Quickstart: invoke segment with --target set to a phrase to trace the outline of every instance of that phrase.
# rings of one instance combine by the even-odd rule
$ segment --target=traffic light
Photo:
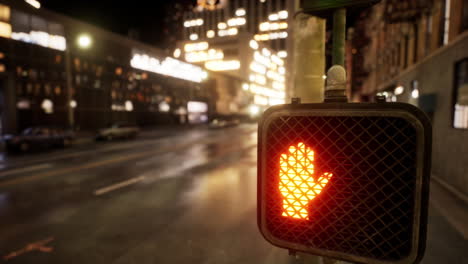
[[[258,159],[258,222],[261,233],[271,243],[282,248],[359,263],[416,263],[423,257],[426,235],[431,145],[431,125],[425,114],[413,105],[398,103],[339,103],[276,105],[265,112],[259,124]]]

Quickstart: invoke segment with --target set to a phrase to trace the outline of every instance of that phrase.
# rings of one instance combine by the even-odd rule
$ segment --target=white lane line
[[[48,164],[44,164],[33,166],[21,168],[9,170],[2,172],[0,172],[0,178],[16,174],[24,173],[38,170],[51,168],[52,166],[52,164],[46,163]]]
[[[145,179],[144,175],[139,177],[134,178],[118,183],[102,188],[95,190],[94,194],[97,196],[102,195],[109,192],[128,186],[136,183],[141,181]]]

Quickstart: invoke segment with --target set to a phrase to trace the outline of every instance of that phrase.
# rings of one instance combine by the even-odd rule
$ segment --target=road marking
[[[94,193],[96,196],[102,195],[109,192],[137,183],[145,179],[145,177],[144,176],[141,176],[134,178],[121,182],[96,190]]]
[[[38,251],[48,253],[52,252],[54,248],[46,245],[54,240],[54,237],[49,237],[49,238],[28,244],[23,248],[19,250],[10,253],[10,254],[3,256],[3,259],[6,261],[32,251]]]
[[[52,164],[41,164],[43,165],[38,165],[34,166],[21,168],[9,170],[2,172],[0,172],[0,178],[16,174],[24,173],[33,171],[38,170],[50,168],[52,167]]]

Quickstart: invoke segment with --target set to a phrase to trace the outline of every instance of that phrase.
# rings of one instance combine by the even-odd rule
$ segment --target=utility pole
[[[67,121],[69,128],[73,130],[75,122],[74,117],[74,109],[72,105],[71,104],[73,97],[72,90],[73,92],[73,83],[71,69],[71,46],[70,42],[68,42],[65,51],[65,55],[64,53],[65,58],[66,80],[66,103],[65,107],[67,112]]]
[[[318,103],[323,101],[324,87],[325,61],[325,20],[320,18],[309,15],[301,12],[299,8],[295,8],[299,11],[295,14],[294,23],[294,71],[293,75],[294,81],[291,96],[301,98],[302,103]],[[295,5],[299,7],[298,0]]]

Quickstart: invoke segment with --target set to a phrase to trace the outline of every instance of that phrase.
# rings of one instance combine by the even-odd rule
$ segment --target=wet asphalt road
[[[11,263],[235,263],[295,263],[285,250],[272,247],[259,234],[256,223],[256,125],[243,125],[221,130],[210,130],[202,127],[189,130],[175,130],[160,136],[145,135],[136,140],[105,143],[92,143],[66,150],[8,158],[0,162],[0,228],[0,262]],[[429,240],[424,263],[468,263],[467,242],[447,223],[442,215],[431,207],[429,226]]]

